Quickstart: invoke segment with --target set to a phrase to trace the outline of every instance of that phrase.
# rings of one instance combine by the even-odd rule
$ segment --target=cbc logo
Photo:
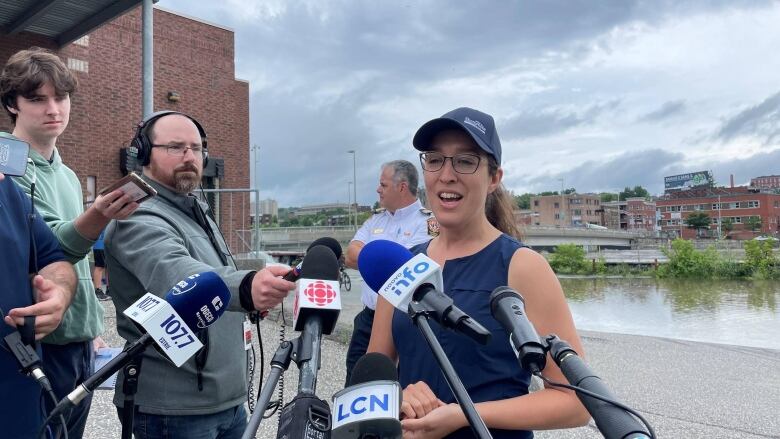
[[[320,281],[315,281],[308,285],[304,292],[306,296],[310,301],[318,306],[324,306],[334,301],[337,295],[337,293],[331,286],[324,282]]]

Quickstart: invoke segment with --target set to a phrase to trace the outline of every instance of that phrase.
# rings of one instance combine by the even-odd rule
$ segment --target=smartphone
[[[157,195],[157,191],[136,174],[132,172],[100,191],[99,194],[104,195],[120,188],[125,194],[131,195],[133,201],[140,203],[148,199]]]
[[[29,148],[29,144],[21,140],[3,137],[0,137],[0,172],[8,176],[24,176],[26,171]]]

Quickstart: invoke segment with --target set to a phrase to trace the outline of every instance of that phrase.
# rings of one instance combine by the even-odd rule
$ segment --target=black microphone
[[[577,391],[576,394],[594,420],[600,432],[608,439],[647,439],[651,437],[646,427],[622,408]],[[550,337],[550,353],[553,359],[571,385],[576,386],[616,402],[618,400],[602,380],[594,373],[568,344],[557,337]]]
[[[494,317],[510,335],[510,343],[516,354],[521,367],[532,374],[542,371],[546,364],[546,354],[537,332],[527,317],[522,296],[513,289],[507,286],[499,286],[491,293],[490,300],[491,313]]]
[[[48,417],[54,418],[65,410],[76,405],[95,390],[99,385],[155,342],[177,368],[198,351],[202,345],[192,330],[205,328],[215,322],[225,311],[230,300],[231,294],[228,288],[219,276],[213,272],[205,272],[190,276],[185,280],[178,282],[166,295],[165,300],[150,293],[146,294],[124,311],[126,315],[137,323],[145,332],[140,338],[131,344],[98,371],[89,377],[61,400]]]
[[[402,400],[402,390],[398,381],[397,368],[390,358],[380,353],[367,353],[358,360],[353,370],[348,387],[333,395],[333,405],[335,412],[333,422],[332,439],[372,439],[377,438],[402,439],[402,429],[399,419]]]
[[[335,255],[337,260],[342,256],[342,248],[338,241],[330,237],[321,237],[312,242],[307,248],[307,252],[316,246],[321,245],[331,249]],[[301,276],[301,272],[303,264],[302,260],[296,264],[293,264],[291,271],[284,275],[282,279],[292,282],[297,281]]]

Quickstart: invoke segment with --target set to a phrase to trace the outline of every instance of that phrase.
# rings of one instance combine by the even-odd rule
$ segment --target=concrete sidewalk
[[[639,411],[650,422],[659,438],[780,438],[780,351],[637,336],[581,331],[590,367],[604,379],[622,402]],[[342,315],[339,335],[325,340],[322,347],[322,367],[318,376],[317,394],[326,401],[344,386],[346,345],[341,341],[351,325],[352,316]],[[112,401],[113,391],[98,391],[95,395],[85,435],[89,439],[119,438],[121,429]],[[261,324],[267,374],[268,362],[278,346],[280,326],[272,316]],[[592,422],[588,426],[576,429],[538,432],[537,438],[602,438]],[[106,305],[106,341],[113,346],[121,346],[123,342],[116,333],[114,308],[109,301]],[[284,401],[288,402],[297,392],[298,371],[293,363],[285,375]],[[274,417],[262,421],[257,438],[275,438],[278,417]],[[287,327],[286,339],[298,336]],[[258,375],[260,358],[259,347],[256,343]]]

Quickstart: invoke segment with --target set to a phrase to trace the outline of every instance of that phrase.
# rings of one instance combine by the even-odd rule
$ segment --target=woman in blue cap
[[[460,334],[435,328],[437,337],[494,438],[532,438],[532,430],[565,428],[584,425],[590,417],[573,392],[550,387],[528,394],[530,375],[520,368],[505,331],[491,315],[489,296],[496,287],[507,285],[523,294],[528,316],[540,335],[557,334],[582,355],[583,350],[559,282],[544,258],[521,244],[516,238],[519,234],[512,214],[512,201],[502,184],[501,145],[492,116],[470,108],[459,108],[423,125],[414,136],[413,144],[419,151],[429,205],[439,224],[439,236],[412,249],[413,253],[424,253],[443,267],[444,291],[454,299],[454,304],[494,333],[489,345],[479,345]],[[406,314],[394,311],[392,305],[380,297],[368,352],[382,352],[399,362],[399,382],[404,388],[402,411],[404,438],[473,438],[465,416],[448,386],[427,344]],[[543,374],[554,381],[566,382],[565,377],[549,358]]]

